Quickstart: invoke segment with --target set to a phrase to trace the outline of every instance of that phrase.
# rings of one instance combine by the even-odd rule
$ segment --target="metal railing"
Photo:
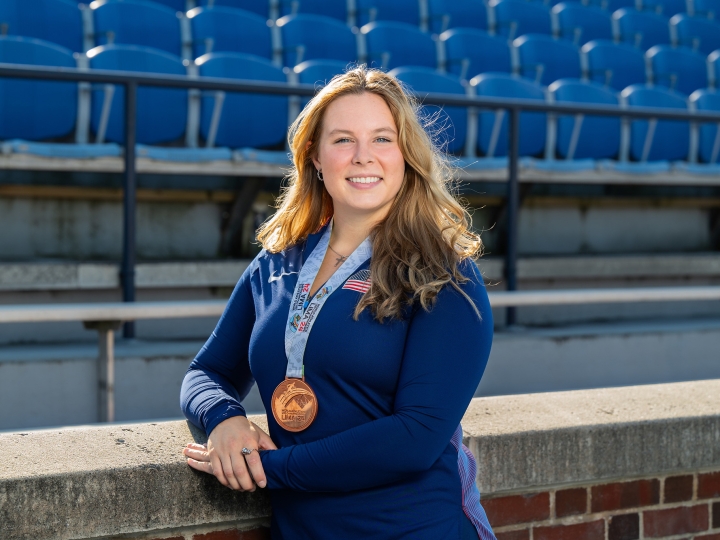
[[[123,252],[120,276],[124,302],[135,302],[136,202],[136,158],[135,154],[136,134],[137,90],[139,86],[165,87],[245,93],[253,93],[294,96],[313,96],[317,90],[314,85],[202,77],[196,78],[181,76],[105,70],[83,70],[71,68],[52,68],[0,63],[0,77],[122,85],[125,89],[125,118],[123,205]],[[720,114],[676,109],[642,107],[622,108],[618,106],[597,104],[553,103],[533,100],[500,98],[436,93],[422,95],[423,104],[466,107],[472,109],[508,110],[509,115],[508,146],[508,176],[506,202],[507,210],[505,268],[506,287],[510,291],[517,290],[517,251],[519,192],[518,176],[520,111],[542,112],[568,116],[581,115],[622,117],[628,119],[659,119],[689,121],[693,123],[711,122],[720,125]],[[515,306],[507,308],[507,320],[510,325],[516,321]],[[134,337],[134,326],[130,322],[124,326],[124,337]]]
[[[0,323],[57,322],[82,321],[85,328],[98,331],[97,382],[98,420],[102,422],[113,422],[115,417],[115,375],[114,332],[119,329],[123,322],[147,319],[202,317],[220,317],[228,301],[213,301],[139,302],[131,304],[122,302],[114,303],[61,304],[47,305],[18,305],[0,306]],[[523,291],[492,292],[488,294],[492,308],[504,308],[522,306],[562,305],[604,303],[622,303],[720,300],[720,286],[702,286],[698,287],[665,287],[624,289],[620,288],[606,289]]]

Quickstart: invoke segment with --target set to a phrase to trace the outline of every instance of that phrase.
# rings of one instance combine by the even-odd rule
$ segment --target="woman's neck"
[[[348,255],[354,251],[364,240],[369,234],[376,222],[373,215],[369,217],[359,216],[346,216],[341,213],[336,212],[333,218],[333,227],[330,240],[332,247],[340,253]]]

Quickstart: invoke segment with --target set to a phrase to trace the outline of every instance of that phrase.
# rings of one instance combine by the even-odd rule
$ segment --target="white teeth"
[[[354,178],[349,178],[347,179],[351,182],[358,183],[374,183],[379,181],[382,179],[379,177],[358,177]]]

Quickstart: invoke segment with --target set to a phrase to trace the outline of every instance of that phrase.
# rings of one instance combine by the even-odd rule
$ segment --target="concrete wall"
[[[526,203],[520,211],[518,248],[521,255],[533,256],[590,253],[656,253],[713,250],[712,208],[662,205],[626,202],[613,206],[604,202],[584,204],[572,200],[556,203]],[[50,258],[88,260],[97,259],[118,259],[121,253],[122,207],[119,201],[82,199],[79,195],[73,198],[0,197],[0,261]],[[148,260],[179,259],[213,259],[218,256],[223,212],[227,211],[227,203],[205,202],[153,201],[146,200],[137,203],[138,258]],[[498,244],[498,215],[494,208],[480,208],[474,211],[473,223],[478,230],[485,230],[485,241],[490,252],[503,252],[505,247]],[[263,194],[263,200],[270,199],[270,194]]]
[[[478,462],[477,484],[483,495],[483,504],[499,540],[632,540],[649,538],[711,540],[720,535],[720,380],[700,382],[473,399],[463,419],[464,441]],[[0,434],[4,457],[0,464],[0,537],[4,540],[61,540],[117,537],[122,534],[132,538],[194,540],[269,538],[266,526],[270,510],[265,492],[237,493],[224,488],[212,477],[191,471],[180,454],[185,442],[205,440],[203,435],[183,421]],[[82,448],[86,460],[57,449]],[[262,416],[252,419],[266,426]]]
[[[0,198],[0,260],[17,260],[51,258],[70,259],[120,259],[122,251],[122,205],[118,202],[65,199]],[[220,206],[209,203],[161,203],[139,202],[137,208],[137,256],[142,259],[154,260],[199,258],[208,259],[217,257],[220,244]]]

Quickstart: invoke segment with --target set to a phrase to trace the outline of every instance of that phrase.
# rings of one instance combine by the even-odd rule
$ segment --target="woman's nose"
[[[369,143],[358,142],[356,145],[356,151],[352,161],[356,164],[363,164],[370,163],[374,162],[374,156],[371,148]]]

